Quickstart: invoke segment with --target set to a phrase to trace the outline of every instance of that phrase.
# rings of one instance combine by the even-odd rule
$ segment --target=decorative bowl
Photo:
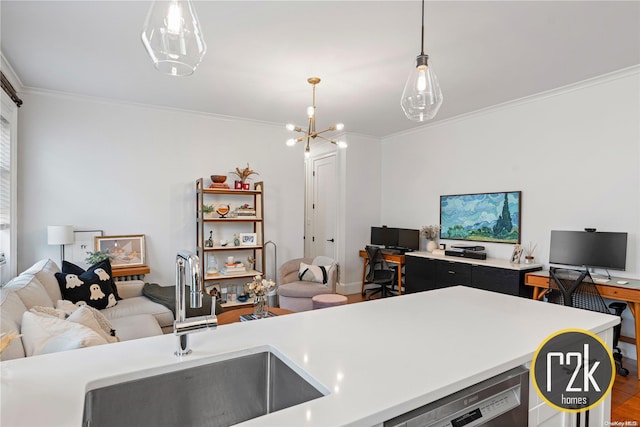
[[[249,299],[249,295],[247,294],[241,294],[237,296],[237,300],[241,302],[245,302]]]
[[[223,183],[226,181],[227,177],[226,175],[211,175],[210,177],[213,183]]]

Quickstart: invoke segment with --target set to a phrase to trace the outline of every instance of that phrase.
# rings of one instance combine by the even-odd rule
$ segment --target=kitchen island
[[[187,366],[219,359],[224,355],[258,347],[273,349],[290,361],[294,369],[324,393],[323,397],[245,422],[242,426],[379,426],[385,421],[513,368],[530,362],[539,344],[552,333],[569,328],[586,329],[598,334],[610,345],[612,337],[611,329],[620,318],[471,288],[459,286],[248,322],[225,325],[216,329],[189,335],[193,354],[180,358],[174,356],[177,338],[171,334],[0,363],[1,373],[1,400],[0,425],[5,426],[81,426],[85,392],[95,384],[114,376],[126,378],[144,370],[162,371],[183,364]],[[530,389],[530,425],[538,425],[551,409],[534,408],[538,401],[535,391]],[[606,420],[610,411],[610,398],[600,405]]]

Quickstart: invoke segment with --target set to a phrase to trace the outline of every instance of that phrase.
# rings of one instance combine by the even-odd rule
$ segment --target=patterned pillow
[[[62,265],[62,273],[74,274],[80,276],[86,271],[81,267],[74,264],[70,262],[63,260]],[[108,259],[99,262],[90,267],[87,271],[95,271],[101,268],[110,276],[112,276],[112,268]],[[116,284],[112,277],[111,278],[111,283],[113,288],[113,292],[116,296],[116,300],[120,300],[123,299],[119,296]]]
[[[111,267],[109,262],[106,260],[96,264],[81,274],[69,273],[64,272],[55,274],[59,284],[63,298],[74,303],[83,303],[88,305],[97,309],[102,309],[115,306],[117,302],[114,283],[111,277]],[[79,269],[74,271],[78,273]]]
[[[325,266],[311,265],[303,263],[300,263],[298,278],[300,280],[319,283],[326,284],[328,280],[328,273],[332,266],[330,265]]]

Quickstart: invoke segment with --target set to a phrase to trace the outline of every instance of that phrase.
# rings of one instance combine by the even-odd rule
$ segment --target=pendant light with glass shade
[[[297,138],[292,138],[286,141],[287,146],[294,146],[299,142],[306,141],[304,154],[305,158],[310,158],[310,142],[318,138],[329,142],[336,145],[339,148],[347,148],[347,143],[341,140],[337,141],[320,134],[331,131],[340,131],[344,129],[344,124],[340,123],[333,125],[326,129],[321,131],[316,131],[316,114],[315,93],[316,85],[320,83],[321,79],[317,77],[311,77],[307,79],[308,83],[312,85],[313,91],[312,106],[307,107],[308,124],[308,128],[304,129],[293,124],[287,124],[286,129],[290,131],[303,133],[304,135]]]
[[[141,36],[143,44],[155,66],[160,72],[173,76],[185,76],[193,73],[202,60],[207,48],[202,33],[199,21],[194,8],[190,0],[172,0],[168,1],[153,1],[146,18]]]
[[[436,76],[433,70],[432,66],[428,65],[429,56],[424,54],[424,0],[422,0],[422,17],[421,52],[416,59],[416,66],[412,70],[405,85],[401,100],[401,106],[407,118],[411,120],[421,122],[427,120],[433,119],[436,115],[443,101],[443,95]]]

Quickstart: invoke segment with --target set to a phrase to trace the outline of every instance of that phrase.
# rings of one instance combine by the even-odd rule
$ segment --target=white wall
[[[195,179],[216,174],[228,174],[238,166],[244,167],[248,162],[260,175],[253,179],[265,181],[265,238],[277,242],[279,263],[303,254],[304,167],[302,152],[284,145],[287,136],[284,126],[221,118],[172,110],[108,102],[94,99],[36,92],[23,95],[24,103],[20,110],[18,183],[20,222],[18,238],[19,272],[39,259],[49,257],[59,262],[59,247],[47,246],[46,225],[71,224],[77,229],[103,229],[106,235],[145,234],[147,242],[147,255],[151,273],[146,280],[170,286],[175,281],[174,262],[176,252],[181,249],[195,250]],[[272,251],[270,247],[267,252],[267,268],[272,269]]]
[[[339,150],[339,157],[342,189],[340,206],[345,210],[338,216],[344,219],[339,227],[342,238],[339,251],[339,259],[342,267],[341,274],[341,287],[339,291],[346,294],[359,293],[361,288],[363,260],[359,256],[359,252],[370,240],[370,227],[380,223],[380,191],[382,180],[381,170],[380,143],[378,139],[362,135],[350,134],[347,139],[349,145],[346,150]]]
[[[382,177],[381,212],[382,222],[389,225],[414,228],[439,222],[439,195],[522,190],[522,243],[532,242],[538,245],[534,254],[538,262],[548,263],[550,231],[554,229],[582,230],[586,227],[594,227],[601,231],[628,231],[627,272],[614,272],[619,276],[640,277],[640,69],[636,67],[557,91],[441,123],[423,127],[416,131],[384,138],[382,148]],[[485,244],[489,256],[508,260],[514,245],[498,244]],[[626,335],[633,335],[631,317],[627,310]]]

